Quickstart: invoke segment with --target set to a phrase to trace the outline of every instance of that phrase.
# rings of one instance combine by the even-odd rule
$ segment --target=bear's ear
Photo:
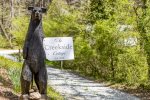
[[[28,10],[33,10],[34,7],[30,6],[29,8],[28,6]]]
[[[46,8],[42,8],[42,13],[46,13],[47,9]]]

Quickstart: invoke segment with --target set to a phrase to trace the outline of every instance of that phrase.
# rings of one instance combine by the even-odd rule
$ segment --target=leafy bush
[[[1,42],[0,44],[0,48],[7,48],[9,45],[8,41],[0,35],[0,40],[4,42]]]
[[[142,51],[137,51],[140,49],[138,48],[132,48],[129,50],[126,51],[128,52],[121,54],[118,55],[118,60],[116,68],[116,79],[121,82],[125,82],[129,84],[140,84],[144,83],[148,81],[148,65],[146,59],[146,57],[140,52]]]
[[[15,39],[14,40],[16,41],[14,41],[19,48],[22,48],[24,40],[25,40],[26,35],[28,27],[29,21],[28,17],[26,16],[20,16],[22,17],[17,17],[13,19],[12,23],[12,27],[13,27],[11,31],[9,32],[12,33]]]

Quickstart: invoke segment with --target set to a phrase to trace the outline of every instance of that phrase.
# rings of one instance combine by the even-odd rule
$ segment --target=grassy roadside
[[[20,81],[17,80],[20,80],[19,76],[20,78],[20,74],[21,70],[20,72],[22,64],[20,63],[14,62],[3,57],[0,57],[0,68],[6,69],[10,79],[11,79],[11,81],[13,85],[13,90],[18,93],[20,92]]]
[[[22,63],[16,62],[14,62],[5,58],[0,56],[0,69],[6,69],[7,72],[9,77],[12,84],[12,88],[15,92],[19,94],[21,89],[20,88],[20,76],[22,65]],[[50,87],[48,87],[48,95],[51,99],[52,100],[63,100],[63,98],[60,94],[56,92]],[[1,75],[0,73],[0,79],[1,79],[3,78],[3,74]],[[6,79],[2,79],[4,80]]]

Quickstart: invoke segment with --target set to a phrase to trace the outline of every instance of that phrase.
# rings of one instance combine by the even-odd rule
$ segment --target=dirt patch
[[[10,78],[8,74],[6,69],[0,68],[0,100],[18,100],[19,95],[15,93],[14,92],[12,88],[13,86]]]
[[[115,89],[125,92],[138,97],[142,99],[143,100],[150,100],[150,90],[149,90],[142,88],[133,87],[122,85],[118,84],[120,85],[116,84],[111,85],[113,84],[110,85],[110,83],[108,86]]]
[[[0,96],[0,100],[10,100],[6,98],[5,98]]]
[[[12,84],[12,82],[8,74],[6,69],[2,68],[0,68],[0,82],[4,84],[3,85],[10,87],[14,86]]]
[[[0,68],[0,100],[19,100],[20,96],[20,94],[15,93],[13,90],[13,85],[11,80],[6,69],[2,68]],[[32,93],[36,93],[37,92],[37,88],[35,87],[34,89],[36,90],[32,91],[30,92]],[[48,100],[50,99],[48,96]]]
[[[4,99],[5,100],[18,100],[19,95],[15,94],[13,90],[10,88],[8,88],[3,85],[2,84],[1,82],[0,91],[0,98],[4,98]],[[3,100],[3,99],[1,99],[0,100]]]

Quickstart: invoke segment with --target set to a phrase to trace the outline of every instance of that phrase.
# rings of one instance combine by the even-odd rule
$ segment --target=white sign
[[[74,52],[73,45],[73,41],[72,37],[52,37],[48,38],[44,38],[43,42],[44,48],[46,54],[46,58],[51,61],[64,60],[73,60],[74,58]]]

